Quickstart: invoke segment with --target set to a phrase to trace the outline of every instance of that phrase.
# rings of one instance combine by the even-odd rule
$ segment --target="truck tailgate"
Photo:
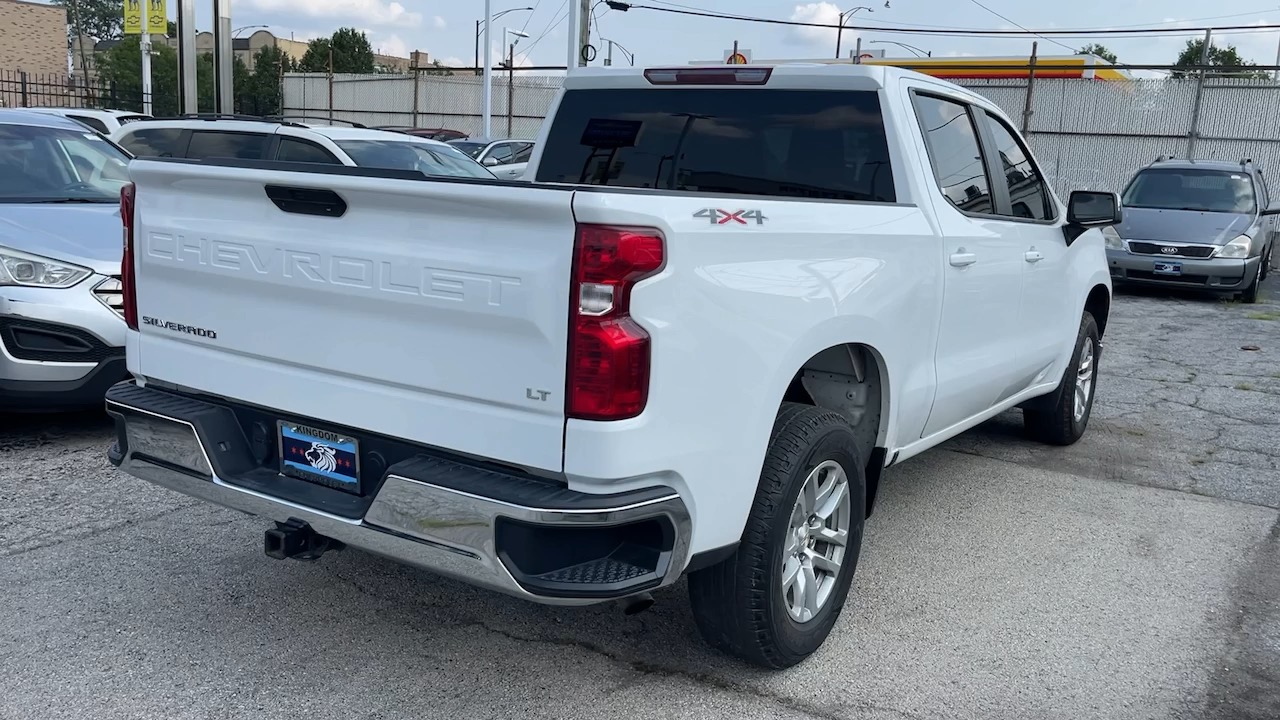
[[[130,168],[136,187],[135,249],[140,333],[128,359],[135,374],[272,409],[525,467],[559,471],[562,467],[569,292],[574,233],[572,192],[518,185],[505,186],[213,166],[175,162],[135,161]]]

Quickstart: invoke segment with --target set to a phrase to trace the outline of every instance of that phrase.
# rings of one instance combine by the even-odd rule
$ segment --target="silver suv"
[[[101,405],[106,389],[127,376],[124,346],[126,333],[120,282],[121,249],[120,190],[128,181],[128,155],[99,134],[70,119],[28,110],[0,110],[0,411],[43,411]]]
[[[1257,302],[1260,285],[1269,274],[1280,205],[1272,207],[1267,184],[1259,168],[1248,160],[1237,162],[1174,159],[1163,157],[1136,173],[1122,195],[1123,223],[1104,230],[1113,282],[1173,286],[1240,295],[1246,303]]]

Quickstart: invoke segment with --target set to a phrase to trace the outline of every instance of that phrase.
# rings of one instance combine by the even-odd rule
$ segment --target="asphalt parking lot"
[[[654,610],[629,619],[610,606],[578,610],[545,608],[497,596],[349,550],[313,563],[272,561],[260,552],[263,522],[197,503],[115,472],[104,458],[110,432],[101,416],[0,419],[0,718],[466,717],[474,718],[1108,718],[1276,720],[1280,710],[1280,308],[1273,279],[1268,302],[1251,306],[1208,299],[1143,293],[1118,295],[1103,354],[1098,403],[1087,438],[1069,449],[1046,448],[1023,441],[1013,412],[891,471],[871,522],[850,606],[823,651],[797,669],[771,674],[748,669],[709,650],[698,640],[681,584],[660,594]]]

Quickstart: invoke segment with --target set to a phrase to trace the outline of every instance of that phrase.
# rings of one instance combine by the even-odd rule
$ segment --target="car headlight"
[[[1110,249],[1121,250],[1125,249],[1123,240],[1113,226],[1107,226],[1102,229],[1102,233],[1104,237],[1106,248]]]
[[[88,277],[93,273],[89,269],[39,256],[0,247],[0,286],[17,286],[59,288],[70,288]]]
[[[1216,255],[1217,258],[1232,259],[1244,259],[1250,257],[1251,247],[1251,238],[1246,235],[1240,235],[1219,249]]]

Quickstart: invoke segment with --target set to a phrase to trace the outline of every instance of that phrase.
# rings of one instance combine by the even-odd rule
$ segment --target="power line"
[[[1023,30],[1049,42],[1051,42],[1074,53],[1076,49],[1054,39],[1037,34],[1018,23],[994,10],[977,0],[970,0],[971,3],[991,14]]]
[[[527,59],[532,51],[542,39],[543,39],[562,21],[568,17],[567,7],[570,0],[563,0],[562,4],[553,15],[552,19],[537,38],[533,40],[527,48],[522,54],[522,58]],[[559,16],[563,10],[565,13],[564,17]]]
[[[527,15],[524,23],[521,28],[521,32],[525,32],[534,15],[536,15],[537,11],[540,6],[542,0],[536,0],[531,12]]]
[[[1210,29],[1216,34],[1235,32],[1244,33],[1263,32],[1280,30],[1280,24],[1261,25],[1235,25],[1183,28],[1144,27],[1135,29],[1055,29],[1035,30],[971,29],[884,27],[857,25],[845,25],[844,30],[921,35],[953,36],[1016,37],[1031,35],[1065,37],[1175,35],[1201,34]],[[797,27],[837,29],[841,26],[832,24],[758,17],[634,4],[610,0],[614,9],[640,9],[691,16]]]

